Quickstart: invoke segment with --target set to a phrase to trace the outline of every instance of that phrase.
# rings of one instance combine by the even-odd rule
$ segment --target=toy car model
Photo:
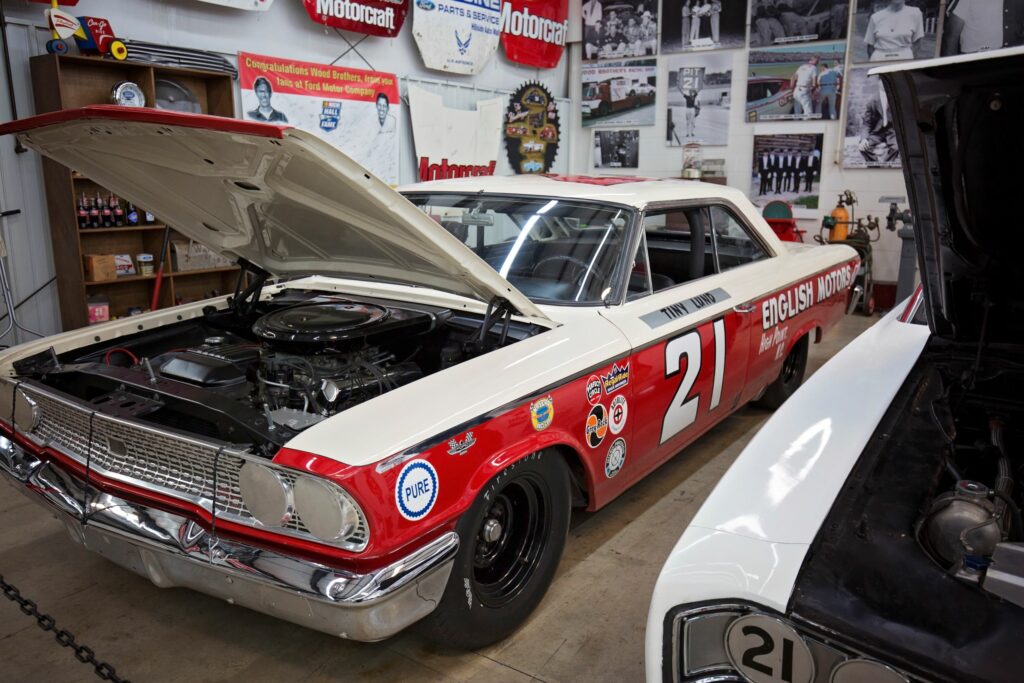
[[[1024,109],[1024,48],[879,68],[896,124],[915,223],[922,288],[829,361],[763,427],[728,470],[673,549],[655,586],[646,632],[647,681],[879,681],[1018,682],[1024,664],[1019,635],[1024,631],[1024,533],[1021,522],[1024,421],[1020,250],[1024,246],[1014,201],[1024,177],[1019,161],[1024,141],[1019,125]]]
[[[110,24],[106,19],[95,17],[76,17],[59,9],[56,0],[52,0],[50,8],[44,12],[53,38],[46,43],[47,52],[58,54],[65,54],[69,51],[68,38],[74,38],[79,49],[84,53],[92,53],[102,55],[108,54],[117,61],[124,61],[128,55],[128,49],[124,42],[116,37]]]
[[[794,114],[793,95],[789,79],[770,77],[753,77],[748,80],[746,107],[748,121],[757,121],[763,119],[770,119]]]
[[[288,127],[166,111],[103,107],[63,111],[3,125],[0,133],[18,133],[23,143],[160,215],[183,234],[242,264],[248,277],[233,294],[63,333],[0,354],[0,472],[27,495],[59,514],[80,543],[161,586],[183,586],[345,638],[380,640],[425,617],[432,635],[450,646],[477,647],[509,635],[539,603],[559,564],[572,506],[598,510],[745,402],[760,398],[776,406],[801,383],[808,345],[840,319],[857,262],[853,249],[782,244],[739,190],[688,181],[543,177],[475,177],[410,186],[398,193],[313,134]]]

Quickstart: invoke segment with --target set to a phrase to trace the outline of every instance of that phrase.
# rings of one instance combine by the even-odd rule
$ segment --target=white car
[[[777,406],[801,384],[808,345],[842,318],[858,261],[853,249],[783,244],[739,190],[675,179],[549,177],[469,178],[415,185],[396,192],[323,140],[290,127],[137,108],[100,107],[46,114],[0,127],[19,134],[25,145],[86,175],[245,267],[248,277],[233,294],[34,341],[0,354],[0,475],[66,520],[75,540],[162,586],[184,586],[342,637],[378,641],[425,617],[431,634],[449,646],[480,647],[511,634],[541,600],[557,569],[573,506],[599,509],[742,404],[758,398]]]
[[[858,681],[1020,681],[1024,670],[1024,530],[1019,509],[1024,499],[1024,314],[1018,196],[1023,185],[1024,48],[879,68],[896,125],[915,222],[922,288],[829,361],[769,420],[728,470],[670,553],[653,592],[646,633],[647,681],[851,682]]]

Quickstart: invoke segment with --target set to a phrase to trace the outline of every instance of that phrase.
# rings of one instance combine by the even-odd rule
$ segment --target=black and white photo
[[[629,125],[636,126],[653,125],[655,120],[656,82],[657,67],[656,59],[644,59],[584,64],[581,70],[582,85],[581,112],[581,122],[584,127],[599,125]]]
[[[940,14],[940,0],[857,0],[852,41],[852,62],[859,63],[920,59],[936,57],[937,37]]]
[[[658,47],[658,0],[586,0],[582,6],[584,60],[615,59],[656,55]]]
[[[823,40],[846,40],[849,15],[849,0],[751,0],[750,13],[750,47],[766,47],[774,45]]]
[[[623,168],[636,169],[639,165],[639,129],[629,129],[627,130],[602,130],[594,131],[593,140],[593,168],[598,169],[619,169]]]
[[[868,76],[868,68],[857,68],[850,71],[847,83],[847,112],[843,154],[843,168],[901,168],[901,160],[897,143],[892,114],[885,91],[878,76]]]
[[[762,208],[769,202],[776,200],[787,202],[794,207],[794,215],[800,215],[799,209],[809,210],[818,209],[822,164],[823,133],[809,134],[755,135],[752,167],[751,202]]]
[[[748,122],[780,120],[802,120],[813,119],[838,120],[841,109],[846,42],[832,42],[809,45],[798,45],[749,50],[746,111]]]
[[[675,147],[693,143],[705,145],[726,145],[728,140],[733,58],[733,53],[710,53],[677,56],[668,60],[668,82],[666,128],[666,145]]]
[[[746,32],[747,0],[662,0],[661,53],[711,49],[735,48],[744,47]]]
[[[1024,44],[1024,0],[947,0],[941,47],[942,56],[974,53]]]

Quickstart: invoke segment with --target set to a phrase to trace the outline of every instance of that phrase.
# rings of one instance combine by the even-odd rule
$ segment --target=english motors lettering
[[[413,0],[413,34],[426,68],[452,73],[470,75],[480,73],[497,49],[500,36],[500,0]]]
[[[399,33],[404,22],[407,12],[407,0],[303,0],[304,7],[311,20],[330,27],[375,36],[393,37]]]
[[[423,181],[494,174],[501,145],[502,120],[505,103],[502,97],[478,101],[474,109],[467,110],[444,107],[442,96],[410,84],[408,92],[414,139],[418,161],[419,180]]]
[[[847,265],[818,276],[813,279],[802,282],[764,300],[761,305],[762,329],[767,330],[780,324],[819,303],[845,290],[852,284],[855,273],[855,266]]]
[[[568,0],[503,0],[500,17],[501,39],[507,57],[511,61],[539,68],[553,68],[559,63],[564,50],[568,29]]]

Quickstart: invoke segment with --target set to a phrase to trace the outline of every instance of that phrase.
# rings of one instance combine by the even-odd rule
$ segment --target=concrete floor
[[[425,642],[414,628],[382,643],[364,644],[340,640],[182,589],[162,589],[72,544],[59,524],[38,507],[6,487],[0,487],[0,573],[84,643],[136,683],[147,681],[485,681],[489,683],[539,681],[640,681],[643,677],[643,642],[649,598],[661,566],[675,542],[714,485],[770,414],[752,407],[742,409],[598,513],[576,513],[558,575],[545,599],[527,623],[508,640],[475,653],[442,652]],[[20,612],[15,604],[0,598],[0,681],[95,681],[94,674]],[[874,321],[857,315],[848,317],[818,345],[811,345],[809,371],[813,371]]]

